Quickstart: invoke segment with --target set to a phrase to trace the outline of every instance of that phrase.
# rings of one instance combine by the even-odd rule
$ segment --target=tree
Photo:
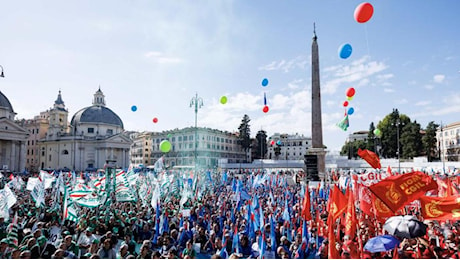
[[[239,131],[239,138],[238,140],[240,145],[242,146],[243,150],[247,153],[251,147],[250,128],[250,124],[249,126],[250,119],[248,115],[246,113],[243,117],[242,121],[238,129]]]
[[[402,144],[400,140],[403,132],[406,125],[410,123],[410,118],[403,114],[399,114],[398,109],[393,109],[393,112],[386,116],[383,120],[378,123],[377,128],[381,130],[382,135],[381,140],[382,147],[381,152],[381,156],[384,158],[396,158],[398,155],[398,134],[399,136],[399,152],[401,155],[401,150]]]
[[[376,150],[376,137],[374,133],[375,127],[373,122],[371,122],[369,129],[367,141],[366,149],[377,153]]]
[[[358,149],[366,149],[367,144],[368,143],[362,140],[354,140],[356,141],[348,142],[342,147],[340,154],[341,155],[347,155],[349,160],[350,159],[355,158],[355,159],[359,157],[357,153],[358,151]]]
[[[256,151],[255,158],[260,158],[261,159],[265,158],[265,154],[267,153],[267,136],[266,131],[262,130],[259,130],[256,135]]]
[[[430,121],[432,122],[429,122],[425,130],[425,134],[422,139],[423,147],[423,149],[426,154],[428,161],[431,162],[435,159],[437,159],[437,154],[436,145],[437,141],[436,136],[436,132],[439,126],[439,125],[434,123],[434,121]]]
[[[419,156],[422,152],[423,148],[422,143],[422,139],[420,131],[421,127],[415,120],[414,122],[410,122],[403,127],[400,139],[402,153],[401,154],[401,158],[407,158],[405,159],[413,158]]]

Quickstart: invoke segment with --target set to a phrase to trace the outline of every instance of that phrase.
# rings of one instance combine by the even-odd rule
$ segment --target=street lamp
[[[195,169],[195,174],[197,174],[197,147],[198,143],[197,132],[197,119],[198,109],[202,107],[203,105],[203,101],[201,97],[198,97],[198,94],[196,93],[195,97],[192,98],[190,102],[190,107],[194,106],[195,110],[195,139],[194,137],[195,143],[194,157]]]
[[[445,163],[444,156],[445,158],[444,144],[443,133],[443,129],[442,120],[441,122],[440,128],[441,130],[441,157],[443,168],[443,174],[445,174]]]
[[[399,131],[400,121],[399,116],[396,121],[397,131],[397,148],[398,164],[398,173],[401,174],[400,163],[400,148],[399,135]]]
[[[0,77],[4,77],[4,71],[3,66],[0,65],[1,70]]]

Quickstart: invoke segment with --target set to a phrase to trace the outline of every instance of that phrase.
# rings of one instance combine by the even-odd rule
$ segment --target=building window
[[[113,129],[107,129],[107,135],[113,135]]]
[[[172,137],[172,142],[175,142],[175,137]]]
[[[49,156],[49,160],[50,162],[52,158],[50,154]]]
[[[187,141],[187,136],[183,136],[183,141]]]
[[[68,155],[69,154],[68,150],[63,150],[62,153],[64,155]]]
[[[94,128],[88,128],[87,131],[89,133],[94,133]]]

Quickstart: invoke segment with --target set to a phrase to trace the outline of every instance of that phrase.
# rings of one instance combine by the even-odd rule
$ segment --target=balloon
[[[272,140],[270,144],[273,145],[275,144],[275,141]]]
[[[355,89],[352,87],[351,87],[347,89],[346,94],[347,97],[353,97],[355,94]]]
[[[137,111],[137,106],[133,105],[131,108],[131,109],[133,112]]]
[[[157,123],[158,121],[159,120],[155,117],[154,119],[153,117],[153,123]]]
[[[370,3],[364,2],[362,3],[356,7],[354,14],[354,16],[355,20],[359,23],[364,23],[370,20],[373,14],[374,8],[373,10],[373,6]]]
[[[263,82],[261,83],[263,87],[266,87],[268,84],[268,80],[269,79],[265,78],[261,81]]]
[[[279,139],[276,143],[277,145],[281,145],[282,144],[280,140]]]
[[[380,137],[381,136],[381,132],[380,129],[375,129],[373,132],[375,136]]]
[[[354,108],[352,107],[351,106],[348,110],[348,113],[346,114],[351,115],[354,113]]]
[[[168,134],[167,137],[170,138],[173,136],[170,134]]]
[[[349,101],[353,100],[353,96],[349,97],[347,97],[348,102]]]
[[[222,104],[226,104],[227,102],[227,97],[226,96],[222,96],[220,99],[220,103]]]
[[[164,140],[160,142],[160,150],[164,153],[166,153],[170,151],[172,146],[171,147],[171,143],[167,140]]]
[[[352,52],[352,47],[351,45],[347,43],[340,46],[339,51],[339,57],[343,59],[346,59],[351,56]]]
[[[343,104],[344,107],[347,107],[349,103],[348,101],[344,101]]]
[[[262,111],[265,113],[267,113],[269,111],[269,107],[266,105],[264,106]]]

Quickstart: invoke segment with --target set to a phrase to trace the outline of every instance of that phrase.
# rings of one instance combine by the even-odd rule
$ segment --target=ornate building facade
[[[15,172],[21,172],[25,170],[26,141],[29,135],[28,131],[14,121],[16,115],[10,102],[6,96],[0,91],[0,166],[2,170],[7,170]]]
[[[94,170],[101,168],[109,161],[117,167],[124,168],[129,167],[129,150],[132,142],[125,132],[122,121],[119,116],[106,106],[105,97],[103,93],[99,88],[94,95],[92,106],[85,107],[74,114],[69,125],[68,120],[68,112],[62,99],[60,91],[57,99],[54,104],[53,108],[49,110],[49,126],[45,137],[38,141],[39,151],[39,166],[42,170],[44,168],[57,169],[69,169],[77,171]]]

